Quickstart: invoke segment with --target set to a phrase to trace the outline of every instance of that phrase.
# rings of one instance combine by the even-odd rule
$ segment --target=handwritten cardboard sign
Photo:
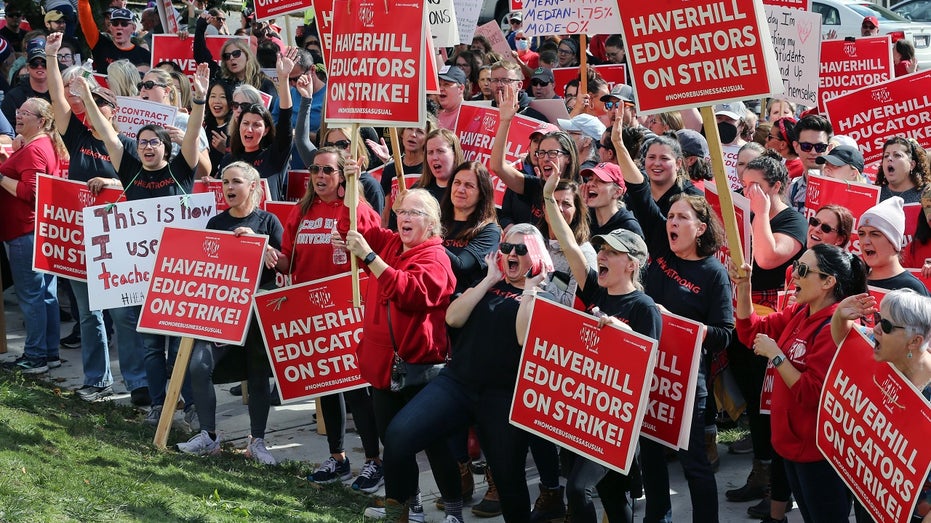
[[[821,14],[802,11],[797,8],[781,7],[766,5],[765,10],[773,46],[783,84],[785,98],[796,103],[811,107],[818,106],[819,73],[821,22]]]

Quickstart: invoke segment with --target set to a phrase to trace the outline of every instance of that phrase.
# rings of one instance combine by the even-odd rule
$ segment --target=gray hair
[[[425,189],[416,188],[408,190],[398,197],[394,205],[394,211],[400,209],[404,201],[415,195],[421,202],[427,215],[427,219],[429,223],[429,237],[442,236],[443,232],[442,227],[440,206],[437,200],[430,192]]]
[[[931,298],[923,296],[911,289],[906,288],[890,291],[881,302],[887,306],[889,319],[892,323],[904,326],[907,333],[924,337],[921,350],[927,350],[931,341]]]

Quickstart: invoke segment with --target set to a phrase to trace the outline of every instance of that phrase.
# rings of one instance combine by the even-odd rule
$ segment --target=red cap
[[[879,22],[877,17],[875,16],[866,16],[863,21],[862,24],[869,22],[875,27],[879,28]]]
[[[580,172],[580,177],[585,178],[591,176],[595,176],[599,179],[605,182],[612,182],[623,188],[627,188],[620,169],[618,165],[613,163],[603,162],[591,168],[585,169]]]

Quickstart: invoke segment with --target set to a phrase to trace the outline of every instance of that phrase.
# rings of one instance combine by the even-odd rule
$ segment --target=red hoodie
[[[781,311],[762,317],[754,313],[747,319],[737,319],[736,326],[740,341],[751,348],[756,333],[762,333],[774,338],[788,360],[802,374],[791,390],[777,373],[774,377],[771,414],[771,437],[773,447],[780,456],[791,461],[804,463],[825,460],[815,445],[816,424],[818,405],[826,373],[837,349],[830,332],[830,318],[837,307],[836,303],[810,316],[808,306],[796,303]],[[774,370],[770,365],[767,370],[767,376]]]

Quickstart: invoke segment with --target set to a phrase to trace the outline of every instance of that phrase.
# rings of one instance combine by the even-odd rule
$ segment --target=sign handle
[[[350,231],[357,231],[357,211],[359,195],[358,188],[358,175],[347,178],[347,184],[345,196],[345,203],[349,207],[350,221]],[[357,257],[350,254],[352,279],[353,301],[353,306],[357,308],[361,307],[361,298],[358,261]],[[351,129],[351,150],[354,154],[357,150],[359,137],[359,124],[352,124]]]
[[[712,106],[702,106],[700,110],[702,117],[705,134],[708,142],[715,184],[718,190],[727,243],[731,258],[737,269],[741,274],[740,267],[744,264],[743,254],[730,187],[726,174],[723,152],[718,131],[716,120]]]
[[[404,170],[402,161],[401,146],[399,139],[398,130],[394,127],[389,127],[389,135],[391,143],[395,165],[395,175],[398,180],[398,184],[399,192],[403,194],[407,190]]]
[[[182,385],[185,378],[193,347],[194,339],[190,337],[182,337],[162,409],[158,425],[153,442],[157,449],[166,450],[168,434],[171,427]]]
[[[5,307],[3,301],[2,293],[3,285],[2,274],[0,274],[0,332],[2,332],[2,337],[0,337],[0,354],[7,352],[7,335],[5,319]]]
[[[580,82],[578,92],[578,96],[583,97],[588,93],[587,84],[587,36],[584,34],[580,34],[579,47],[580,51]]]

